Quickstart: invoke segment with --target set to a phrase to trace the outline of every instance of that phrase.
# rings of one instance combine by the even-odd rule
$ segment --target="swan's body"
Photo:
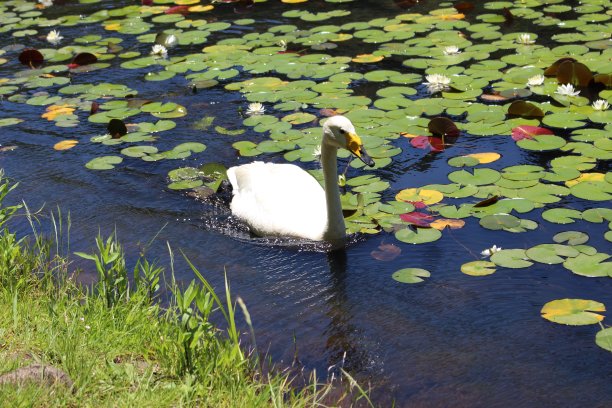
[[[308,173],[299,167],[291,164],[278,164],[257,162],[229,168],[227,172],[229,180],[233,188],[233,197],[230,207],[233,214],[248,224],[252,232],[260,236],[303,238],[316,241],[328,241],[340,245],[345,239],[345,227],[338,187],[337,164],[337,149],[341,147],[350,150],[369,165],[373,164],[372,160],[367,156],[351,122],[343,116],[336,116],[327,120],[323,127],[323,137],[321,147],[321,160],[324,177],[325,189]]]

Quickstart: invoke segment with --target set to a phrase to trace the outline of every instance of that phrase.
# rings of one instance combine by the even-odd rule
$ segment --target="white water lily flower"
[[[539,86],[543,84],[545,80],[545,76],[540,74],[538,75],[533,76],[527,79],[527,86],[531,87],[534,86]]]
[[[247,108],[246,113],[248,115],[259,115],[264,114],[265,110],[265,109],[264,105],[258,102],[254,102],[256,103],[250,103]]]
[[[573,86],[572,84],[563,84],[559,86],[555,92],[557,94],[571,97],[579,95],[580,91],[576,91]]]
[[[313,150],[313,158],[314,156],[316,160],[320,159],[321,153],[321,145],[317,145]]]
[[[449,77],[439,74],[432,74],[425,77],[427,81],[425,84],[427,88],[430,93],[434,93],[449,89],[449,85],[451,81]]]
[[[173,34],[169,34],[171,35],[167,36],[164,42],[165,46],[168,48],[174,47],[177,43],[178,41],[177,37]]]
[[[461,52],[457,46],[453,45],[445,47],[443,51],[444,55],[456,55],[461,53]]]
[[[529,34],[524,33],[519,35],[516,41],[520,44],[526,45],[530,45],[535,43],[535,40],[532,40],[530,34]]]
[[[609,104],[606,100],[602,99],[597,99],[599,100],[594,101],[592,105],[592,108],[595,110],[600,111],[604,111],[608,109],[609,105]]]
[[[55,45],[59,44],[64,37],[60,35],[60,32],[56,30],[53,30],[47,34],[46,40],[53,45]]]
[[[287,49],[287,42],[285,40],[281,40],[276,44],[281,47],[282,51],[286,51]]]
[[[155,44],[152,48],[151,54],[153,55],[160,56],[163,58],[167,58],[167,49],[163,45]]]
[[[39,0],[38,3],[42,5],[44,8],[49,7],[53,5],[53,0]]]
[[[490,248],[486,249],[481,252],[481,255],[485,257],[488,257],[497,252],[503,249],[494,245]]]

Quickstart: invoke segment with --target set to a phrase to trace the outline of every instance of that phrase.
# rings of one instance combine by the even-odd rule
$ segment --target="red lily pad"
[[[97,57],[93,54],[88,52],[84,52],[76,55],[72,60],[70,64],[69,63],[70,68],[74,68],[80,66],[92,64],[97,62],[98,61]]]
[[[560,84],[571,84],[575,86],[587,86],[593,77],[592,73],[588,67],[580,62],[567,60],[563,62],[558,66],[557,73],[557,79]]]
[[[410,213],[400,214],[400,218],[405,222],[409,223],[418,227],[428,228],[435,218],[431,215],[420,212],[412,212]]]
[[[42,54],[38,50],[31,48],[27,48],[21,52],[18,58],[21,64],[34,68],[40,67],[44,63],[44,58]]]
[[[371,256],[375,259],[381,261],[390,261],[398,257],[401,253],[401,249],[397,246],[393,244],[381,244],[377,249],[371,252]]]
[[[518,141],[524,139],[533,139],[534,136],[539,135],[553,135],[552,131],[546,128],[534,126],[526,125],[522,125],[512,129],[512,140]]]
[[[453,121],[447,118],[443,117],[435,117],[428,123],[428,128],[432,135],[442,137],[446,136],[451,137],[458,137],[460,133],[459,129],[457,127]]]
[[[540,118],[544,116],[544,112],[538,107],[531,103],[520,100],[514,102],[509,106],[508,111],[508,115],[517,116],[527,118]]]

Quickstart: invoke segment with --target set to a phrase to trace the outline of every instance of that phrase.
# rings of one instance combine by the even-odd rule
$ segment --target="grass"
[[[298,389],[293,386],[290,375],[273,369],[261,371],[257,353],[247,353],[240,344],[240,332],[235,323],[236,303],[232,301],[229,284],[226,279],[223,300],[193,264],[187,261],[197,279],[181,289],[172,278],[170,289],[173,294],[171,304],[162,308],[156,299],[164,269],[142,258],[128,271],[123,251],[114,234],[106,238],[97,236],[95,253],[77,253],[94,262],[99,279],[91,288],[77,284],[68,256],[70,221],[62,221],[61,213],[51,216],[54,233],[49,239],[38,232],[36,217],[23,205],[7,207],[1,201],[15,186],[10,187],[0,170],[0,406],[68,406],[72,407],[139,406],[151,407],[182,406],[215,407],[294,407],[345,406],[371,404],[366,394],[352,379],[340,387],[311,380],[309,385]],[[49,385],[39,370],[23,375],[19,381],[6,378],[36,364],[56,368],[70,379]],[[32,227],[31,236],[19,238],[6,227],[7,220],[23,209]],[[225,318],[227,329],[221,330],[210,322],[211,315],[219,313]],[[250,318],[243,301],[238,302],[250,325]],[[174,277],[174,261],[169,266]],[[254,343],[253,328],[249,328]]]

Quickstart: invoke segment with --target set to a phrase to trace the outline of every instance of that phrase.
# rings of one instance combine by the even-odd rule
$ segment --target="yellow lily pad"
[[[78,144],[78,140],[64,140],[60,142],[59,142],[54,145],[54,149],[57,150],[66,150],[70,149]]]
[[[381,61],[385,57],[381,56],[377,56],[372,54],[360,54],[351,60],[354,62],[359,63],[373,63]]]
[[[541,310],[542,317],[546,319],[557,323],[569,325],[581,325],[596,324],[604,319],[604,316],[594,312],[603,312],[606,310],[604,304],[592,300],[576,299],[559,299],[546,303]]]
[[[499,153],[491,152],[484,152],[482,153],[475,153],[466,155],[467,157],[471,157],[479,161],[479,163],[484,164],[490,163],[498,160],[501,156]]]
[[[398,192],[395,198],[399,201],[416,202],[422,202],[428,205],[434,204],[440,202],[445,196],[440,192],[435,190],[431,190],[415,188],[408,188],[410,189],[405,189]]]

